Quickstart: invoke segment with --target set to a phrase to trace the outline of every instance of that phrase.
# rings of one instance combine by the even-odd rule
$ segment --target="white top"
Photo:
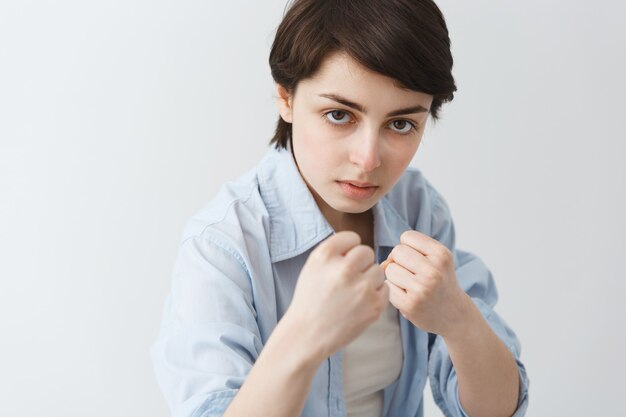
[[[343,369],[344,390],[347,416],[363,417],[381,417],[383,405],[383,389],[399,377],[403,361],[403,353],[399,323],[399,311],[389,302],[387,307],[378,320],[370,325],[360,336],[344,348]]]

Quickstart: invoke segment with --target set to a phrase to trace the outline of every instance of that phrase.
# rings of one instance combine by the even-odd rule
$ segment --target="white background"
[[[283,11],[284,0],[230,2],[118,0],[105,2],[24,0],[0,3],[0,416],[168,416],[166,406],[154,378],[147,350],[156,336],[178,243],[185,221],[227,181],[249,169],[265,154],[277,117],[268,61],[269,48]],[[455,219],[458,247],[477,253],[492,270],[501,296],[497,310],[518,334],[531,383],[529,416],[623,416],[626,340],[624,321],[626,222],[625,116],[626,32],[623,25],[626,7],[623,1],[439,1],[452,37],[458,93],[437,125],[429,127],[414,162],[447,199]],[[426,416],[440,416],[427,389]]]

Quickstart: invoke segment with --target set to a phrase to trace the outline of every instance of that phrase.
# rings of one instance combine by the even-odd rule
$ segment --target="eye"
[[[401,134],[406,134],[410,133],[413,129],[417,130],[415,124],[407,120],[402,119],[398,119],[391,122],[389,125],[396,129],[394,129],[395,132]]]
[[[349,113],[341,110],[334,110],[324,113],[325,120],[333,124],[340,125],[344,125],[348,123],[350,119]]]

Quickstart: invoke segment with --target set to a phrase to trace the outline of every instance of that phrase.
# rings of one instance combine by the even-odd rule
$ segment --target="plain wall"
[[[154,377],[147,350],[156,337],[183,223],[224,183],[252,167],[265,153],[278,116],[267,59],[274,32],[282,16],[284,0],[214,2],[133,0],[101,2],[36,0],[0,3],[0,394],[0,416],[169,416]],[[414,162],[448,200],[455,221],[458,247],[478,254],[493,272],[501,297],[496,309],[514,329],[522,342],[522,357],[531,379],[529,416],[623,416],[626,339],[624,326],[626,201],[625,139],[626,5],[620,1],[443,1],[438,2],[446,17],[452,40],[458,91],[453,102],[444,106],[441,121],[428,127]],[[426,415],[441,417],[427,388]]]

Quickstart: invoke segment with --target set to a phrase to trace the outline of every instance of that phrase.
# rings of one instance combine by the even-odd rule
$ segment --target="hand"
[[[400,238],[401,243],[393,248],[389,256],[381,265],[385,271],[390,292],[390,301],[400,312],[407,319],[422,330],[444,336],[455,331],[462,323],[469,297],[460,287],[457,280],[453,256],[448,248],[436,240],[422,233],[412,230],[403,233]]]
[[[307,339],[306,346],[310,346],[313,351],[318,352],[318,359],[322,360],[355,339],[372,323],[377,320],[389,302],[389,290],[384,283],[384,272],[380,265],[376,263],[374,251],[368,246],[360,244],[361,240],[357,233],[350,231],[341,231],[330,237],[312,251],[302,269],[287,314],[301,323],[302,337]]]

